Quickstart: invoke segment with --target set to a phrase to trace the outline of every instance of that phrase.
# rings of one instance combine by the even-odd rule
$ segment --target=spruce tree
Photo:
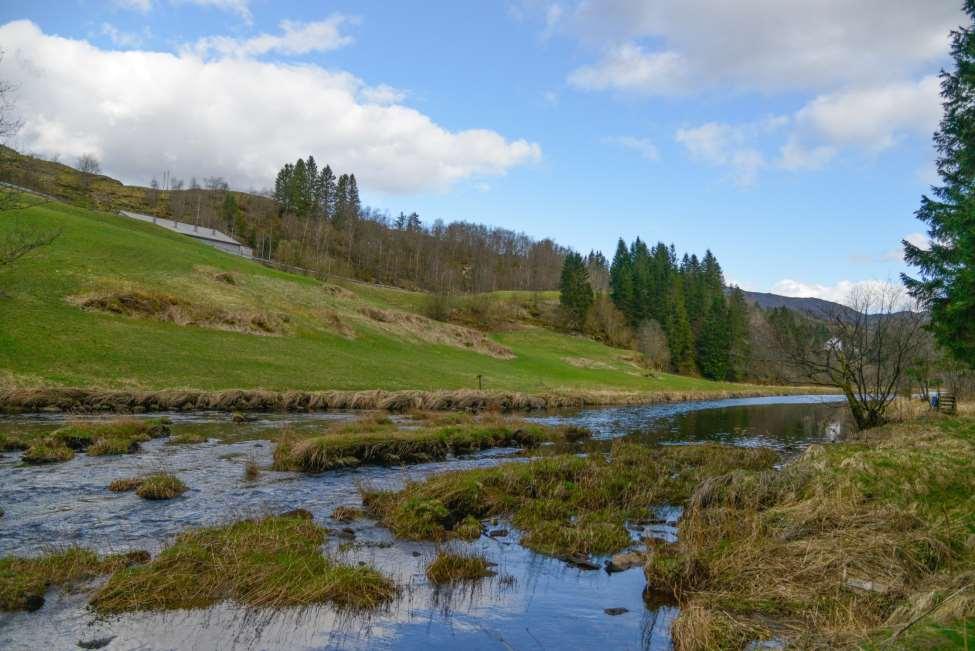
[[[335,175],[327,164],[321,172],[319,183],[320,210],[323,218],[327,220],[333,219],[335,214],[336,192],[336,182]]]
[[[621,237],[610,268],[610,296],[617,308],[625,315],[632,325],[636,323],[634,281],[632,263],[629,250]]]
[[[912,295],[926,304],[932,314],[930,327],[938,342],[964,363],[975,367],[975,24],[952,31],[951,53],[955,61],[955,70],[941,73],[941,91],[944,113],[934,140],[938,152],[937,167],[943,184],[932,188],[932,197],[923,196],[916,216],[928,224],[931,246],[927,251],[904,240],[905,260],[920,269],[920,279],[902,275],[903,281]],[[964,0],[964,10],[975,23],[975,0]]]
[[[668,302],[670,309],[665,329],[671,351],[671,363],[677,372],[685,374],[692,374],[696,372],[693,335],[686,310],[682,285],[679,278],[670,287]]]
[[[697,342],[697,353],[696,360],[702,376],[716,380],[723,380],[727,378],[730,365],[730,348],[731,334],[727,308],[723,296],[718,295],[713,297],[711,303],[706,311],[700,336]]]
[[[593,292],[589,280],[589,275],[582,256],[575,252],[571,252],[564,258],[560,282],[560,303],[566,315],[568,327],[575,329],[580,329],[584,323],[586,315],[594,299]]]
[[[749,360],[751,356],[751,344],[749,336],[749,309],[743,291],[736,285],[731,291],[728,303],[729,346],[730,350],[728,380],[740,380],[747,374]]]

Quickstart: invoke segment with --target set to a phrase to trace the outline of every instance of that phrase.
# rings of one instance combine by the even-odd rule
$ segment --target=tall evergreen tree
[[[749,309],[743,291],[736,285],[731,291],[728,303],[729,346],[730,350],[728,380],[739,380],[744,378],[748,370],[748,361],[751,355],[749,332]]]
[[[566,314],[569,326],[574,329],[582,328],[587,313],[593,302],[594,297],[585,263],[581,255],[575,252],[571,252],[565,257],[561,274],[560,287],[560,303]]]
[[[617,308],[625,315],[632,325],[636,324],[635,295],[633,269],[629,250],[621,237],[618,242],[617,249],[610,267],[610,296]]]
[[[696,372],[695,355],[693,336],[685,305],[682,283],[679,278],[670,286],[668,302],[670,309],[665,329],[671,351],[671,361],[673,366],[679,373],[692,374]]]
[[[905,260],[920,269],[920,279],[902,275],[903,281],[912,295],[926,303],[931,313],[931,328],[938,342],[964,363],[975,367],[975,24],[952,31],[951,53],[955,61],[955,70],[942,72],[941,83],[944,113],[934,140],[938,152],[937,167],[943,184],[932,188],[933,197],[923,196],[916,216],[928,224],[931,246],[927,251],[904,240]],[[975,0],[964,0],[964,10],[975,23]]]
[[[730,366],[730,350],[731,336],[730,325],[725,301],[723,296],[718,295],[713,297],[710,305],[707,310],[701,332],[697,341],[697,352],[696,361],[701,373],[705,377],[716,380],[723,380],[727,378]]]
[[[335,214],[336,190],[336,181],[335,176],[328,164],[322,170],[319,179],[319,198],[321,214],[324,219],[333,219]]]

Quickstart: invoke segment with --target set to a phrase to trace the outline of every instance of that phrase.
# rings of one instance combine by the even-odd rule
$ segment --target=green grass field
[[[7,296],[0,300],[0,383],[11,386],[61,386],[159,389],[163,388],[368,389],[474,389],[481,374],[485,389],[533,392],[567,390],[700,391],[738,388],[742,386],[671,375],[648,377],[632,360],[632,352],[614,349],[587,339],[529,326],[489,334],[492,343],[473,331],[421,319],[413,313],[424,303],[423,294],[336,279],[336,285],[277,271],[218,251],[186,237],[122,217],[52,202],[0,215],[0,229],[14,228],[17,222],[61,228],[64,232],[52,246],[35,252],[0,272],[0,288]],[[255,314],[267,315],[280,328],[272,336],[82,309],[84,299],[122,294],[127,292],[172,297],[184,303],[191,312],[219,309],[221,315],[246,320]],[[495,343],[508,348],[510,355],[492,355],[479,351]],[[232,283],[218,279],[222,272],[230,273]]]

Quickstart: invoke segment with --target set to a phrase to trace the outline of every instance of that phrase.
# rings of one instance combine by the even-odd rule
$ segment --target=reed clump
[[[469,454],[484,449],[500,447],[535,447],[545,441],[565,440],[562,430],[516,420],[501,418],[487,418],[464,424],[426,427],[403,430],[387,418],[380,422],[355,423],[323,436],[301,440],[286,437],[279,442],[274,452],[274,470],[293,470],[312,473],[361,465],[393,465],[421,463],[444,459],[451,455]]]
[[[650,447],[617,440],[608,455],[596,454],[586,457],[565,454],[542,458],[526,463],[511,463],[486,469],[463,470],[437,475],[420,482],[412,482],[400,491],[361,490],[368,511],[401,538],[440,540],[473,534],[472,523],[491,517],[506,518],[523,531],[520,543],[536,551],[551,555],[606,554],[621,550],[633,542],[625,527],[626,521],[647,519],[652,505],[685,503],[700,480],[738,468],[768,469],[778,457],[768,449],[749,449],[719,445],[669,446]]]
[[[335,508],[331,515],[332,519],[341,522],[352,522],[360,518],[364,515],[364,511],[362,509],[355,507],[343,505]]]
[[[495,575],[484,556],[471,553],[459,553],[441,550],[426,569],[426,576],[434,584],[443,584],[459,582],[471,582]]]
[[[159,611],[206,608],[222,601],[230,601],[249,607],[274,608],[330,603],[343,608],[370,609],[386,604],[397,595],[397,588],[390,579],[369,567],[343,565],[323,556],[320,548],[326,537],[326,531],[308,518],[288,516],[271,516],[260,519],[245,520],[222,526],[191,530],[181,534],[149,564],[117,571],[90,601],[94,610],[102,614],[142,611]]]
[[[932,417],[863,432],[855,442],[812,447],[780,471],[738,471],[708,479],[698,487],[680,524],[677,544],[652,552],[645,569],[649,587],[675,594],[682,610],[673,628],[677,649],[742,648],[757,640],[779,639],[802,648],[854,647],[910,638],[910,631],[899,638],[901,627],[930,633],[931,625],[959,631],[975,612],[975,420]]]
[[[207,436],[198,433],[190,432],[185,432],[171,436],[167,442],[170,445],[192,445],[206,443],[208,440]]]
[[[44,593],[51,587],[64,586],[91,579],[133,564],[148,561],[148,554],[144,552],[131,552],[106,556],[100,556],[92,551],[77,546],[35,557],[0,557],[0,611],[35,611],[44,605]]]

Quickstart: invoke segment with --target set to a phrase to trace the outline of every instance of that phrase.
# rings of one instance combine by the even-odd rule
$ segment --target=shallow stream
[[[643,599],[644,578],[640,568],[618,573],[579,570],[555,559],[530,552],[517,544],[517,533],[455,546],[478,549],[496,564],[497,576],[472,586],[437,589],[427,583],[423,570],[436,553],[436,544],[395,541],[387,530],[366,519],[350,524],[355,536],[331,536],[327,552],[349,563],[366,562],[393,576],[404,592],[388,609],[368,615],[341,614],[326,606],[268,614],[224,605],[201,611],[129,615],[97,621],[86,608],[86,595],[51,592],[43,609],[34,613],[0,613],[0,649],[72,649],[81,641],[108,640],[105,649],[355,649],[359,648],[486,649],[670,649],[669,627],[678,610],[671,605]],[[223,413],[171,413],[174,433],[195,431],[215,438],[198,445],[168,445],[164,439],[144,443],[142,453],[117,457],[89,457],[83,454],[66,463],[42,467],[21,465],[18,452],[0,456],[0,554],[34,555],[54,546],[79,545],[103,552],[145,549],[155,553],[182,529],[301,508],[309,510],[318,522],[335,529],[349,526],[329,519],[336,506],[361,504],[357,487],[362,483],[392,487],[442,471],[510,462],[512,450],[493,450],[475,456],[402,468],[369,467],[311,475],[263,470],[256,481],[243,480],[244,464],[251,458],[265,469],[270,463],[274,444],[259,438],[271,428],[322,429],[328,420],[357,418],[362,412],[260,415],[254,423],[235,424]],[[573,422],[589,427],[598,439],[625,437],[649,443],[678,444],[713,441],[752,446],[769,446],[793,455],[811,443],[837,441],[847,429],[845,409],[837,396],[796,396],[602,408],[532,417],[547,423]],[[180,498],[161,502],[145,501],[131,493],[115,494],[105,489],[112,480],[159,470],[175,472],[191,489]],[[56,428],[65,418],[59,414],[0,416],[0,431]],[[632,531],[635,540],[644,535],[673,538],[679,509],[660,512],[667,524]],[[623,614],[609,615],[604,610],[626,608]]]

